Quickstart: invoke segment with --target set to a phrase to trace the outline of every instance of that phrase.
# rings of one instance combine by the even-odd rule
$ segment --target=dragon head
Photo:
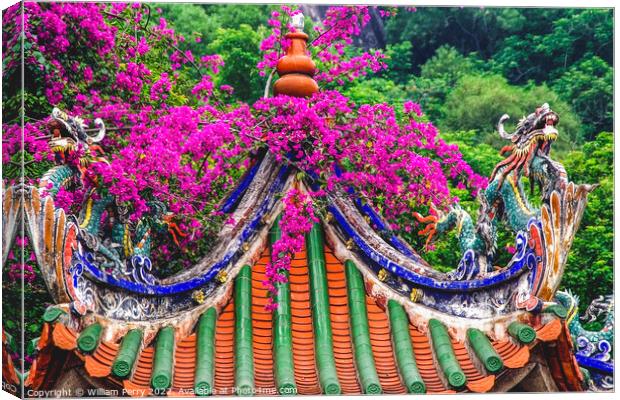
[[[509,154],[507,158],[498,164],[492,174],[491,179],[492,181],[501,168],[501,182],[511,172],[518,174],[523,170],[525,176],[529,176],[530,166],[535,156],[547,157],[550,151],[551,145],[558,137],[558,133],[556,126],[559,121],[559,117],[557,113],[550,109],[549,105],[545,103],[528,116],[521,119],[518,123],[516,130],[512,133],[507,133],[504,127],[504,123],[510,118],[506,113],[501,117],[498,123],[498,130],[500,137],[511,141],[513,143],[501,149],[501,154]]]
[[[54,108],[51,115],[52,118],[48,124],[51,136],[49,143],[51,151],[64,160],[72,154],[81,149],[86,150],[100,150],[99,146],[94,144],[103,140],[105,133],[105,127],[103,121],[97,117],[94,122],[96,134],[92,136],[88,134],[92,130],[88,129],[83,119],[76,116],[71,116],[57,108]],[[88,161],[88,157],[83,157],[82,164]]]
[[[578,315],[579,297],[571,292],[569,289],[565,291],[561,290],[557,292],[556,291],[555,300],[556,301],[567,309],[567,314],[566,321],[569,323]]]

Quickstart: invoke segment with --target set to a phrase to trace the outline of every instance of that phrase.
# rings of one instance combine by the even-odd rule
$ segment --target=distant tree
[[[393,81],[381,78],[373,78],[360,81],[348,87],[343,93],[357,104],[369,104],[388,103],[392,105],[396,108],[405,101],[405,93],[400,86],[396,85]]]
[[[420,77],[430,79],[440,79],[446,82],[447,85],[452,86],[457,82],[460,77],[467,74],[471,74],[476,68],[474,57],[465,57],[453,47],[446,45],[439,47],[433,56],[425,63],[421,67]]]
[[[525,83],[532,79],[539,83],[544,81],[557,79],[571,66],[584,58],[598,56],[608,64],[612,65],[613,27],[613,11],[609,9],[566,9],[564,15],[550,22],[551,31],[538,31],[530,29],[516,33],[506,39],[493,57],[496,67],[513,83]]]
[[[596,133],[613,129],[613,68],[601,58],[595,56],[591,58],[584,58],[578,63],[574,65],[553,84],[553,88],[565,100],[570,103],[575,111],[584,122],[584,131],[586,140],[593,140]]]
[[[458,79],[465,75],[472,74],[481,69],[480,62],[474,55],[466,57],[453,47],[445,45],[438,48],[434,56],[429,59],[421,67],[420,75],[411,77],[406,86],[406,90],[409,96],[415,101],[420,103],[432,121],[440,121],[444,118],[443,105],[447,96],[453,89]]]
[[[443,45],[448,45],[454,47],[462,54],[477,52],[481,58],[486,60],[493,56],[500,47],[506,37],[523,31],[538,32],[550,32],[552,21],[567,14],[567,10],[563,9],[496,8],[488,7],[418,7],[415,13],[402,12],[386,23],[386,30],[389,43],[398,43],[406,40],[413,44],[412,58],[415,72],[419,72],[420,66],[433,56],[436,50]]]
[[[614,138],[612,133],[606,132],[597,135],[596,140],[585,144],[582,150],[569,153],[563,161],[570,179],[579,183],[596,183],[601,184],[589,196],[583,219],[570,251],[562,285],[580,296],[583,309],[596,297],[600,295],[613,293],[614,227],[614,191],[613,184]]]
[[[247,102],[253,102],[259,99],[262,95],[265,78],[260,76],[256,67],[260,59],[259,45],[262,38],[261,33],[262,29],[256,29],[246,24],[242,24],[235,28],[220,28],[216,30],[210,42],[206,48],[208,54],[219,54],[223,59],[224,63],[216,80],[216,84],[233,86],[235,98]]]
[[[524,114],[529,114],[537,107],[546,102],[560,115],[560,136],[555,148],[565,150],[573,147],[581,141],[579,119],[572,111],[571,107],[549,88],[544,85],[538,86],[520,87],[510,85],[505,78],[497,75],[482,76],[470,75],[461,78],[447,97],[443,110],[445,116],[439,127],[450,130],[475,130],[480,133],[479,138],[481,143],[490,137],[484,133],[495,132],[495,127],[501,115],[507,112],[511,117],[512,128]],[[495,134],[490,138],[496,138]]]
[[[395,82],[400,84],[405,82],[411,78],[413,65],[411,56],[413,47],[411,42],[404,41],[399,43],[392,44],[388,44],[386,50],[386,54],[388,58],[386,62],[388,66],[387,70],[382,75],[382,76]]]

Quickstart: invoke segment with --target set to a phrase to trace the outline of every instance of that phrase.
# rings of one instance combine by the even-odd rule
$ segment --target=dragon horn
[[[94,121],[94,125],[99,129],[97,133],[94,137],[89,137],[90,141],[94,143],[100,142],[105,136],[105,125],[102,119],[97,117]]]
[[[53,119],[63,124],[66,130],[70,132],[71,132],[71,126],[66,122],[69,118],[68,114],[57,107],[54,107],[51,115]]]
[[[56,119],[68,119],[68,115],[64,112],[59,109],[58,107],[54,107],[52,111],[52,117]]]
[[[505,130],[504,125],[505,121],[509,119],[510,118],[508,114],[503,114],[500,119],[497,126],[500,137],[510,140],[514,134],[508,134]]]

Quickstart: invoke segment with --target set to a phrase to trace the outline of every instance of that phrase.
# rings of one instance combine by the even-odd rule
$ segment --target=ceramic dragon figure
[[[488,187],[477,197],[480,204],[479,215],[476,223],[466,211],[457,205],[453,207],[447,212],[442,212],[432,208],[431,215],[423,217],[415,212],[414,216],[419,221],[428,225],[419,233],[427,236],[427,245],[437,236],[456,228],[460,247],[464,255],[462,259],[471,261],[477,266],[469,274],[461,279],[469,279],[476,275],[488,273],[493,270],[492,260],[496,250],[497,228],[499,221],[504,220],[514,233],[526,231],[530,219],[540,216],[540,210],[530,204],[526,195],[521,178],[528,177],[531,186],[539,183],[544,203],[554,190],[561,190],[567,183],[566,173],[563,166],[549,157],[550,147],[559,135],[556,126],[559,121],[558,115],[545,103],[534,112],[520,120],[514,133],[507,133],[503,125],[509,117],[506,113],[499,119],[498,128],[500,137],[512,142],[501,149],[501,154],[507,157],[497,164],[491,175]]]
[[[100,184],[98,178],[89,167],[96,162],[108,163],[102,148],[97,144],[105,138],[106,129],[100,118],[94,121],[95,129],[88,129],[83,119],[69,115],[55,107],[49,125],[51,136],[49,145],[56,158],[57,165],[44,174],[38,187],[42,197],[49,196],[55,199],[62,187],[68,191],[87,190],[79,215],[74,222],[79,228],[80,241],[87,251],[91,251],[101,267],[112,270],[125,270],[129,260],[131,264],[150,264],[149,258],[152,245],[152,231],[164,232],[169,231],[175,241],[184,234],[172,220],[172,215],[163,203],[154,201],[149,203],[150,212],[136,221],[129,220],[130,208],[105,191],[99,191]],[[94,137],[88,134],[93,131],[97,131]]]
[[[590,359],[613,365],[614,321],[614,301],[611,295],[597,297],[592,301],[583,314],[579,316],[579,297],[568,291],[558,291],[555,299],[567,309],[567,322],[575,346],[576,355],[580,356],[583,364],[587,364]],[[586,382],[593,390],[613,390],[613,375],[601,373],[600,369],[587,366]],[[601,330],[588,330],[581,323],[591,323],[602,318],[602,326]],[[596,367],[596,363],[589,362]]]

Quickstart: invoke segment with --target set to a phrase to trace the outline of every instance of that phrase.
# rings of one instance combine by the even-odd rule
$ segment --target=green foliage
[[[445,132],[440,133],[445,142],[457,144],[464,158],[477,173],[484,176],[489,176],[497,163],[501,161],[504,157],[500,155],[499,148],[485,143],[480,143],[479,134],[475,131],[472,130],[468,131],[461,131],[445,133]]]
[[[552,21],[566,15],[566,11],[561,9],[496,8],[488,7],[418,7],[415,13],[400,12],[396,17],[388,21],[386,27],[389,43],[396,43],[407,41],[413,43],[412,57],[416,70],[430,58],[440,46],[447,45],[454,47],[462,54],[477,53],[485,60],[493,56],[507,37],[526,31],[548,31]]]
[[[215,81],[217,85],[229,85],[235,88],[235,97],[246,102],[254,102],[263,95],[262,91],[266,78],[259,76],[256,66],[260,59],[260,55],[258,51],[261,39],[261,33],[245,23],[235,28],[220,28],[213,34],[213,39],[206,48],[208,53],[221,55],[225,63]]]
[[[435,79],[444,81],[447,85],[452,86],[464,75],[473,73],[475,69],[475,64],[472,58],[465,57],[453,47],[445,45],[438,48],[434,56],[429,59],[426,63],[421,66],[421,70],[420,77],[428,79]]]
[[[480,61],[474,56],[465,57],[454,48],[446,45],[437,49],[435,55],[429,59],[426,63],[421,66],[420,76],[415,76],[410,79],[406,87],[407,92],[412,99],[420,104],[432,121],[441,121],[445,116],[443,106],[447,96],[452,90],[457,81],[464,75],[473,74],[481,68]]]
[[[499,146],[504,144],[495,133],[497,123],[501,115],[505,113],[510,115],[513,129],[520,116],[529,114],[546,101],[560,116],[560,136],[554,148],[558,150],[564,150],[581,141],[579,129],[580,123],[578,118],[574,116],[569,105],[563,101],[550,89],[544,85],[540,86],[519,87],[510,85],[505,78],[497,75],[482,76],[474,75],[469,75],[461,78],[447,97],[444,107],[445,116],[440,126],[445,129],[455,130],[459,129],[470,130],[477,130],[480,134],[480,142],[493,138],[494,143]],[[507,130],[511,128],[507,123]]]
[[[610,129],[613,125],[613,68],[601,58],[595,56],[591,58],[586,58],[574,65],[553,84],[555,91],[561,95],[563,99],[570,103],[572,107],[582,120],[587,122],[584,128],[584,132],[588,140],[592,140],[597,133],[605,129]]]
[[[411,55],[413,47],[411,42],[406,41],[388,45],[386,47],[385,53],[387,57],[386,62],[388,66],[387,70],[382,74],[386,78],[400,84],[406,82],[409,78],[413,66],[411,58]]]
[[[587,306],[596,296],[613,293],[613,246],[614,232],[613,207],[614,203],[613,178],[613,133],[604,132],[599,134],[595,141],[585,144],[582,150],[569,153],[563,161],[570,179],[578,183],[601,184],[589,196],[583,219],[570,251],[562,284],[564,288],[569,288],[580,297],[582,305]]]
[[[394,83],[393,81],[381,78],[373,78],[357,82],[346,89],[343,94],[348,97],[357,104],[368,104],[389,103],[395,108],[400,108],[399,105],[403,103],[405,99],[405,93],[402,88]]]
[[[176,32],[185,36],[190,43],[191,50],[197,54],[205,54],[204,49],[214,38],[218,29],[236,28],[243,24],[256,28],[265,24],[269,16],[269,10],[273,7],[267,6],[245,5],[241,7],[237,5],[181,4],[164,3],[166,4],[154,4],[152,8],[160,8],[164,17],[173,25]],[[193,40],[200,36],[201,40],[198,44]]]
[[[275,6],[255,5],[232,5],[163,4],[154,6],[162,9],[162,14],[174,28],[176,32],[185,36],[188,46],[195,55],[220,54],[225,63],[215,81],[216,86],[227,85],[234,87],[233,99],[249,102],[253,102],[262,96],[262,90],[267,79],[259,76],[256,66],[261,57],[259,46],[261,41],[266,35],[266,24],[270,11]]]
[[[547,29],[537,30],[530,30],[525,34],[520,32],[507,38],[497,53],[493,57],[497,66],[512,83],[524,83],[532,79],[538,82],[555,79],[562,75],[569,67],[585,58],[596,56],[601,57],[607,64],[612,64],[613,28],[613,11],[609,9],[565,9],[558,18],[549,21]]]
[[[612,130],[611,110],[613,23],[613,9],[507,8],[455,8],[419,7],[415,13],[401,12],[386,24],[387,42],[393,44],[412,43],[411,56],[412,72],[420,75],[409,80],[407,85],[413,98],[420,102],[434,121],[438,122],[445,117],[440,107],[451,88],[450,82],[455,77],[445,74],[445,67],[450,65],[458,71],[473,75],[465,61],[474,53],[480,62],[476,64],[476,72],[491,71],[506,78],[509,83],[530,86],[530,81],[553,88],[560,97],[571,106],[568,110],[580,117],[583,125],[575,127],[581,134],[569,138],[584,137],[591,140],[597,132]],[[476,127],[467,126],[457,128],[488,130],[487,121]],[[399,72],[396,81],[400,82],[407,72]]]

